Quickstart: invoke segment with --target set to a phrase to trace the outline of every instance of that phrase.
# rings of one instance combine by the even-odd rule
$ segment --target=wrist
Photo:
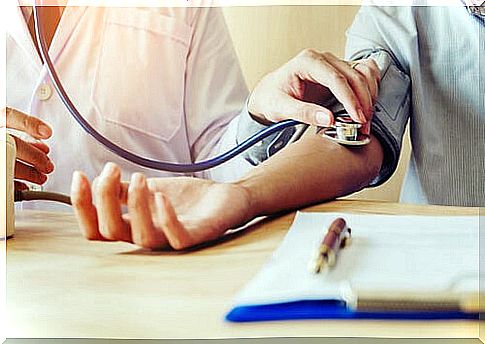
[[[244,213],[246,217],[246,222],[253,219],[258,216],[265,215],[265,212],[263,198],[261,193],[261,189],[255,182],[254,184],[253,178],[244,178],[239,180],[232,183],[235,187],[237,187],[242,196],[246,200],[245,203]]]

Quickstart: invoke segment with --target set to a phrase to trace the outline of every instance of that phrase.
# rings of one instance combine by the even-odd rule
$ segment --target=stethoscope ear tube
[[[150,159],[139,156],[119,146],[105,137],[89,124],[81,114],[71,100],[61,82],[48,53],[44,38],[44,34],[39,11],[36,0],[33,6],[35,30],[36,38],[41,56],[46,65],[47,70],[57,93],[71,115],[82,128],[88,134],[113,153],[126,160],[141,166],[152,169],[177,173],[186,173],[202,171],[215,167],[232,159],[265,138],[288,127],[299,125],[302,123],[292,120],[286,120],[275,124],[257,133],[232,149],[214,158],[204,161],[191,164],[180,164],[164,162]]]
[[[39,0],[35,0],[33,6],[35,34],[41,56],[46,66],[49,75],[56,91],[68,111],[85,132],[92,137],[107,149],[118,156],[137,165],[156,170],[166,171],[176,173],[192,173],[210,169],[226,162],[237,156],[265,138],[289,127],[300,125],[303,123],[293,120],[286,120],[275,124],[253,135],[240,144],[228,151],[211,159],[190,164],[181,164],[165,162],[146,158],[135,154],[123,148],[111,141],[100,133],[93,127],[89,123],[80,113],[68,95],[60,79],[50,58],[44,37],[43,27],[41,24],[41,18],[37,3]],[[337,140],[340,144],[355,145],[355,143],[343,140]]]

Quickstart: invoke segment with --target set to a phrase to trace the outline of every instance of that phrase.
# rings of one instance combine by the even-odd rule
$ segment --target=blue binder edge
[[[245,306],[235,306],[225,317],[226,321],[235,322],[250,322],[263,321],[286,320],[321,319],[356,319],[423,320],[464,319],[479,320],[479,313],[449,312],[371,312],[355,311],[347,308],[345,302],[340,300],[303,300],[293,302],[273,304]]]

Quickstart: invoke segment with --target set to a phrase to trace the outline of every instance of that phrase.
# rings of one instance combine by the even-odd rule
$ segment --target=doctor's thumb
[[[287,118],[291,118],[304,123],[316,126],[323,126],[327,127],[332,125],[334,123],[334,119],[332,111],[324,107],[311,103],[309,103],[292,98],[286,99],[286,104],[283,106],[285,114],[281,114]]]

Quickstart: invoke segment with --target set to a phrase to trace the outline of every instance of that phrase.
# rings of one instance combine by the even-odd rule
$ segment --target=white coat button
[[[52,91],[51,87],[47,84],[44,83],[39,86],[36,93],[38,99],[44,101],[48,100],[51,96],[52,95]]]

